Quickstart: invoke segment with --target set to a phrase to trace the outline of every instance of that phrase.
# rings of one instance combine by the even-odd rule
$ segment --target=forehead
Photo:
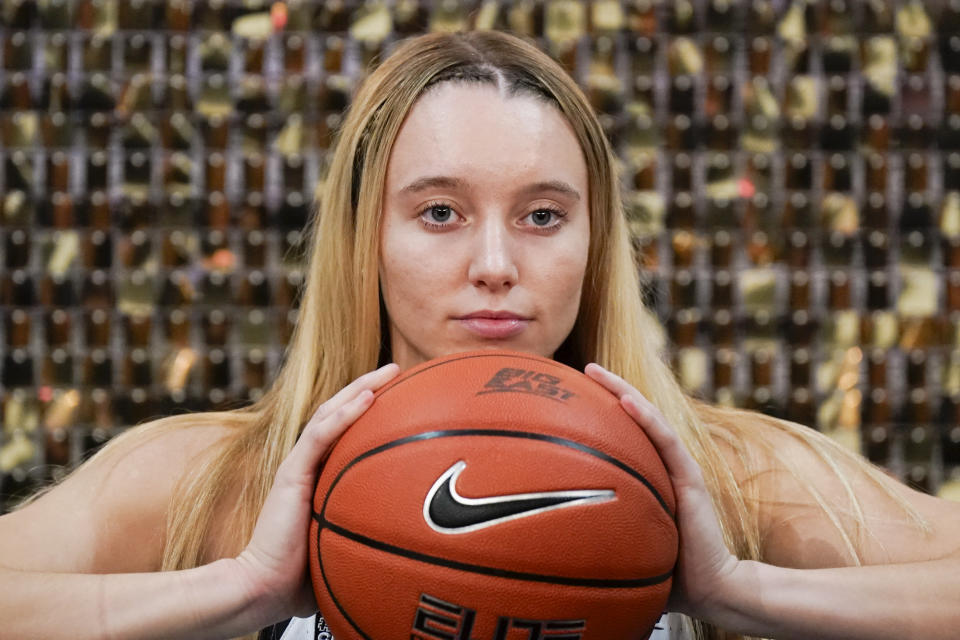
[[[411,109],[400,130],[390,155],[387,178],[387,190],[393,194],[413,181],[428,175],[441,175],[463,178],[477,188],[495,188],[499,185],[549,180],[559,180],[574,186],[586,201],[587,191],[587,169],[582,151],[571,126],[555,106],[536,97],[522,94],[510,97],[502,96],[497,88],[487,85],[444,83],[420,98]]]

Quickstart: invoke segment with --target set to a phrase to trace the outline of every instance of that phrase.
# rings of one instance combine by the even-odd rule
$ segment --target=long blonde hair
[[[307,228],[310,250],[300,315],[275,382],[257,402],[240,410],[169,417],[134,430],[142,434],[201,423],[227,425],[233,432],[221,449],[183,480],[170,510],[162,567],[165,571],[201,565],[217,508],[239,486],[239,501],[231,505],[234,539],[227,542],[224,552],[239,552],[248,541],[277,469],[317,407],[353,379],[390,357],[379,294],[378,270],[380,209],[388,158],[402,122],[416,100],[438,82],[483,82],[512,93],[525,92],[551,102],[568,120],[584,152],[589,175],[590,245],[581,306],[573,331],[556,358],[578,368],[593,360],[626,378],[661,410],[702,468],[729,548],[740,558],[762,559],[756,495],[749,487],[739,487],[718,445],[730,446],[740,453],[749,474],[750,459],[743,442],[758,442],[757,425],[785,431],[812,448],[839,473],[839,463],[856,458],[810,428],[743,410],[715,407],[686,395],[665,359],[661,329],[652,314],[643,306],[637,268],[622,210],[616,159],[594,112],[579,87],[553,59],[523,38],[489,30],[464,33],[433,33],[405,40],[361,83],[335,141],[329,171],[315,193],[316,211]],[[854,562],[858,553],[833,507],[820,498],[821,506],[844,535]],[[733,637],[702,623],[689,622],[701,638]],[[847,482],[850,504],[857,504]]]

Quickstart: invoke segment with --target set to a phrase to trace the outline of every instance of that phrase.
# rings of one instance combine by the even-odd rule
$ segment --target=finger
[[[375,391],[394,378],[400,372],[400,367],[395,363],[390,363],[375,370],[365,373],[344,387],[325,402],[321,404],[307,423],[321,421],[357,396],[360,392],[367,389]]]
[[[318,412],[321,419],[337,410],[341,406],[352,399],[360,392],[367,389],[375,391],[385,384],[399,373],[399,366],[395,363],[390,363],[375,370],[365,373],[348,384],[322,404]]]
[[[371,389],[363,389],[354,397],[323,419],[309,422],[294,447],[283,463],[295,474],[312,477],[318,465],[332,444],[341,436],[343,432],[359,418],[373,402],[374,394]]]
[[[659,409],[652,403],[638,390],[623,378],[595,363],[590,363],[584,371],[587,375],[605,387],[620,398],[628,396],[634,399],[640,407],[644,408],[647,413],[657,417],[665,423],[666,421]]]
[[[696,484],[702,482],[702,471],[673,429],[669,427],[662,415],[658,412],[652,413],[647,406],[639,404],[633,394],[625,394],[621,399],[621,405],[628,414],[643,427],[646,434],[657,450],[671,476],[685,483]]]
[[[671,474],[695,484],[702,475],[701,470],[673,429],[669,425],[661,412],[637,390],[624,379],[595,363],[589,363],[585,369],[586,374],[619,397],[624,410],[643,428],[660,455]]]
[[[608,389],[622,401],[626,397],[632,397],[639,406],[644,408],[649,413],[660,418],[665,422],[661,412],[631,384],[621,377],[595,363],[589,363],[585,369],[586,375]]]
[[[584,370],[586,375],[600,384],[619,397],[625,394],[635,394],[640,395],[638,391],[629,383],[619,376],[595,363],[589,363]]]

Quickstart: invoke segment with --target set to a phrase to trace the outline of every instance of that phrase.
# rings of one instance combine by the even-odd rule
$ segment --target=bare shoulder
[[[955,533],[960,527],[960,504],[931,496],[909,488],[859,455],[848,453],[808,427],[793,423],[784,428],[771,425],[769,419],[759,415],[749,427],[752,433],[741,442],[754,466],[750,473],[738,472],[738,482],[754,484],[765,561],[778,565],[807,568],[851,565],[855,561],[849,549],[856,547],[864,564],[913,562],[960,556],[960,546]],[[740,458],[727,452],[727,461],[736,467]]]
[[[155,570],[159,567],[167,510],[177,482],[202,456],[210,454],[225,443],[231,432],[227,426],[186,425],[153,429],[148,426],[136,427],[122,435],[121,439],[84,464],[49,492],[21,509],[0,517],[0,565],[15,569],[60,572],[126,572]]]

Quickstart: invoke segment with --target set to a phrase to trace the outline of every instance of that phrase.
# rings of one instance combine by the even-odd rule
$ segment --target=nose
[[[474,286],[494,291],[507,290],[516,284],[519,274],[509,232],[503,221],[491,216],[481,224],[476,237],[470,262],[468,277]]]

